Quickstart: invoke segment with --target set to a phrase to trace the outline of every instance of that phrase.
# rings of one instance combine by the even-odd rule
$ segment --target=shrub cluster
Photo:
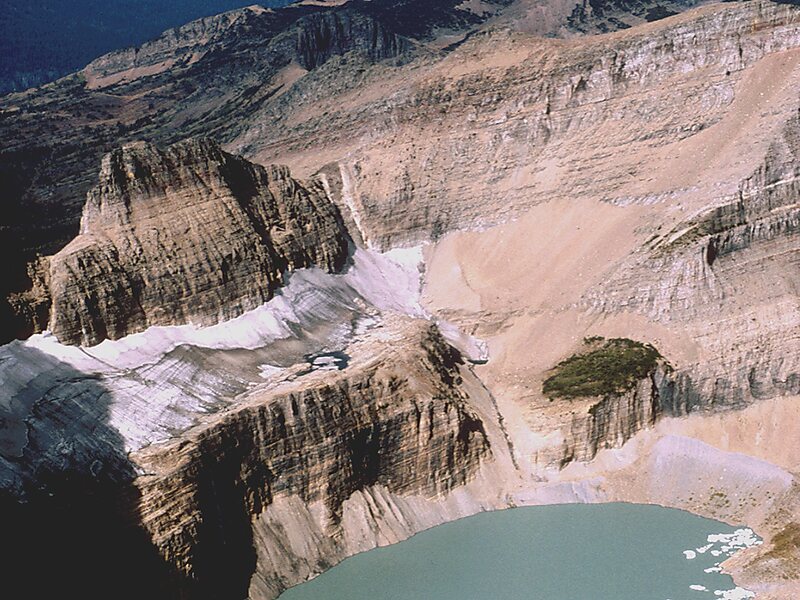
[[[584,340],[587,350],[572,356],[558,364],[553,370],[552,375],[545,380],[543,386],[543,393],[550,398],[568,398],[619,395],[635,387],[637,382],[650,374],[655,368],[661,357],[660,353],[651,345],[623,338],[606,339],[596,336]]]

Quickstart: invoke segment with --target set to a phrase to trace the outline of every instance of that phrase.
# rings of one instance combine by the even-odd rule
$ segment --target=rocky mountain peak
[[[234,317],[267,301],[283,282],[284,273],[293,269],[316,266],[331,272],[343,267],[347,254],[348,238],[339,213],[319,181],[302,182],[292,178],[287,167],[263,167],[222,151],[214,141],[205,139],[185,141],[163,150],[146,143],[128,144],[103,157],[98,185],[89,192],[82,216],[80,235],[49,260],[49,268],[39,289],[46,288],[50,304],[49,327],[63,343],[95,344],[107,338],[115,339],[153,325],[183,323],[208,324]]]
[[[218,144],[208,138],[186,140],[163,150],[148,142],[139,141],[126,144],[104,156],[102,160],[98,184],[88,194],[82,217],[81,232],[87,232],[109,225],[112,221],[129,223],[136,218],[135,211],[144,209],[151,200],[165,200],[171,190],[196,186],[202,183],[221,185],[229,189],[236,186],[233,164],[237,162],[236,158],[222,151]],[[288,175],[288,169],[272,169],[277,174]],[[254,171],[239,174],[244,177],[256,175]]]

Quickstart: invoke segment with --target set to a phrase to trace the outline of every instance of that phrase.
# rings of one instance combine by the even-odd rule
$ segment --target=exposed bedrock
[[[100,62],[83,74],[106,95],[133,104],[180,72],[191,83],[196,105],[166,96],[172,128],[158,136],[207,127],[266,164],[280,154],[314,177],[295,180],[285,167],[259,167],[200,139],[161,149],[148,144],[129,144],[107,155],[83,210],[80,234],[60,252],[29,265],[33,288],[13,300],[38,328],[50,327],[62,342],[90,345],[157,325],[220,323],[270,299],[291,270],[308,267],[337,272],[347,261],[349,237],[380,247],[441,237],[428,251],[428,311],[485,340],[490,360],[469,367],[430,324],[368,309],[373,295],[417,315],[416,263],[408,280],[380,266],[347,284],[327,282],[320,270],[298,275],[301,293],[285,296],[324,336],[287,319],[280,343],[200,348],[179,340],[144,365],[104,364],[98,349],[57,348],[44,336],[2,355],[13,399],[2,404],[0,430],[2,546],[23,549],[10,571],[63,596],[91,582],[83,597],[270,598],[354,553],[404,538],[426,527],[485,509],[541,502],[629,498],[625,482],[605,485],[603,467],[633,459],[638,442],[608,453],[673,415],[732,407],[799,391],[800,351],[797,85],[800,80],[800,13],[793,7],[750,2],[712,7],[628,32],[581,40],[543,40],[501,31],[472,36],[446,57],[427,55],[414,64],[373,64],[413,46],[372,23],[338,13],[308,19],[284,37],[271,30],[275,62],[263,71],[229,73],[237,91],[221,100],[206,76],[226,65],[269,63],[270,54],[244,33],[274,18],[255,8],[230,23],[251,45],[228,47],[214,27],[186,33],[214,41],[204,50],[177,38]],[[623,394],[551,402],[542,395],[541,376],[591,333],[655,342],[676,370],[654,369]],[[661,487],[634,498],[680,503],[675,487],[704,448],[654,440],[653,461],[641,470]],[[313,369],[309,356],[332,339],[347,357],[342,371]],[[56,535],[55,555],[65,557],[52,584],[41,577],[41,550]],[[81,361],[90,373],[29,350],[38,346]],[[794,481],[787,470],[768,484],[782,490]],[[59,183],[50,200],[87,182]],[[226,332],[245,338],[255,318]],[[486,231],[447,232],[510,220]],[[390,277],[403,284],[364,290]],[[572,471],[592,474],[592,479],[568,481]],[[161,64],[178,47],[180,64]],[[762,468],[750,464],[735,484]]]
[[[740,185],[739,190],[654,238],[608,280],[585,295],[581,303],[591,311],[607,314],[632,311],[668,327],[686,327],[703,350],[699,359],[683,365],[676,376],[673,412],[680,412],[711,405],[743,406],[753,400],[800,392],[800,291],[797,284],[800,264],[800,124],[796,115],[786,123],[769,148],[763,163]]]
[[[270,107],[252,119],[229,145],[264,162],[278,157],[311,170],[320,156],[330,156],[340,167],[349,205],[362,226],[364,239],[378,248],[436,238],[447,231],[469,227],[484,227],[524,213],[533,206],[556,197],[600,199],[621,204],[671,201],[690,192],[715,197],[730,193],[761,162],[772,132],[792,113],[791,89],[796,78],[797,48],[800,44],[800,10],[766,1],[701,8],[689,18],[680,17],[607,36],[560,41],[531,38],[515,32],[493,30],[473,37],[444,59],[404,70],[387,71],[379,83],[367,77],[353,83],[365,89],[358,97],[338,89],[335,73],[324,69],[301,81],[281,99],[281,117]]]
[[[569,401],[571,416],[564,419],[568,424],[562,431],[563,440],[559,465],[563,466],[573,461],[591,461],[600,449],[619,448],[640,431],[654,425],[659,417],[664,413],[673,393],[673,384],[670,371],[660,365],[646,378],[639,381],[632,389],[617,395],[609,395],[600,399]],[[539,456],[536,461],[544,462],[543,457]]]
[[[321,13],[309,15],[299,22],[296,46],[297,61],[307,70],[311,70],[324,63],[332,57],[342,55],[353,51],[362,53],[372,61],[378,61],[399,56],[413,48],[414,44],[409,39],[397,35],[377,21],[354,12],[355,13]]]
[[[333,57],[353,51],[363,52],[373,61],[396,57],[414,46],[410,40],[401,36],[372,16],[355,10],[302,6],[273,11],[254,6],[195,21],[164,33],[160,37],[137,48],[130,48],[113,52],[96,59],[82,71],[92,87],[104,87],[166,72],[184,71],[201,60],[205,69],[223,67],[218,61],[229,52],[235,52],[265,72],[281,68],[294,61],[310,71]],[[240,78],[248,76],[243,72],[233,69],[231,84],[241,83]]]
[[[354,53],[366,61],[392,60],[413,50],[414,44],[368,10],[352,10],[352,6],[301,5],[273,11],[255,5],[200,20],[169,31],[142,46],[113,52],[92,62],[84,70],[40,89],[4,98],[0,110],[0,128],[4,142],[0,155],[0,185],[3,189],[0,248],[7,257],[6,275],[0,283],[0,339],[5,342],[14,337],[27,337],[33,331],[29,318],[19,318],[6,301],[8,296],[31,288],[25,265],[40,255],[50,255],[62,249],[77,233],[85,194],[96,184],[102,156],[129,141],[146,140],[162,147],[192,137],[208,137],[223,140],[240,119],[291,88],[295,80],[339,54]]]
[[[401,351],[379,351],[377,357],[364,357],[358,344],[349,350],[356,362],[339,375],[300,380],[262,395],[256,391],[234,410],[173,443],[141,452],[134,458],[149,474],[140,479],[142,521],[162,555],[186,579],[194,597],[245,597],[258,561],[251,597],[267,598],[338,561],[349,553],[343,529],[344,503],[356,493],[378,486],[389,494],[439,498],[470,480],[492,453],[485,425],[462,387],[461,358],[432,327],[415,322],[404,330],[408,341],[393,336],[393,343],[402,345]],[[315,522],[306,525],[315,531],[293,531],[290,522],[280,520],[270,529],[260,517],[274,502],[291,504],[294,497],[303,509],[312,511]],[[329,538],[309,556],[301,555],[301,548],[311,551],[319,534]]]
[[[0,243],[9,257],[9,275],[0,285],[3,297],[32,285],[24,267],[39,254],[51,255],[74,237],[85,192],[95,183],[101,155],[128,139],[146,139],[165,145],[190,135],[212,135],[234,151],[263,164],[286,163],[303,176],[324,169],[333,188],[333,173],[342,179],[343,202],[363,230],[363,238],[378,247],[429,239],[450,230],[496,223],[559,195],[631,203],[670,199],[695,187],[727,194],[762,158],[764,142],[791,107],[780,90],[792,88],[798,41],[797,8],[763,1],[715,6],[611,35],[565,40],[545,40],[522,34],[508,11],[510,31],[495,29],[473,36],[445,54],[418,41],[437,28],[436,18],[457,12],[452,31],[474,27],[505,2],[483,3],[483,16],[448,5],[413,14],[434,27],[402,35],[407,19],[371,3],[348,3],[340,7],[299,6],[287,11],[267,11],[252,7],[185,26],[139,48],[111,54],[94,62],[81,75],[3,102],[0,130],[9,143],[0,157],[7,209]],[[702,150],[721,140],[739,143],[734,169],[728,155],[706,157]],[[9,308],[0,302],[0,322],[8,337],[31,329],[10,319]]]
[[[99,57],[81,71],[42,88],[6,97],[0,103],[0,129],[5,143],[0,151],[0,179],[4,193],[2,250],[19,257],[13,261],[9,282],[0,282],[2,297],[25,286],[25,264],[39,254],[53,254],[76,234],[84,195],[95,184],[101,155],[128,141],[143,139],[163,146],[193,136],[227,140],[239,129],[241,120],[269,104],[282,113],[281,96],[299,79],[336,56],[349,55],[368,66],[380,60],[403,62],[417,52],[431,54],[416,41],[444,28],[453,33],[476,27],[496,9],[508,4],[507,0],[484,2],[479,14],[460,7],[460,0],[393,0],[380,2],[298,3],[275,11],[255,5],[204,18],[167,31],[154,40]],[[359,70],[348,70],[340,79],[359,77]]]
[[[116,339],[152,326],[188,323],[207,325],[231,318],[265,303],[282,283],[285,272],[314,265],[331,272],[343,267],[347,258],[348,237],[338,212],[319,181],[301,182],[292,178],[287,168],[279,166],[262,167],[221,151],[215,143],[204,140],[192,140],[161,150],[146,144],[128,145],[104,157],[99,184],[88,194],[78,237],[48,261],[33,291],[16,299],[39,317],[38,327],[50,329],[63,343],[93,345],[107,338]],[[47,299],[51,304],[47,321],[41,318]]]
[[[486,464],[508,463],[508,444],[497,424],[497,415],[478,383],[459,355],[428,322],[393,318],[347,349],[352,362],[343,371],[305,371],[298,365],[271,382],[252,389],[227,411],[210,415],[179,438],[124,456],[122,436],[103,435],[53,441],[60,433],[34,430],[25,453],[51,452],[50,460],[37,462],[37,480],[25,485],[26,501],[19,504],[15,489],[3,490],[5,529],[2,543],[9,550],[20,546],[27,574],[36,562],[25,536],[45,544],[50,533],[78,535],[70,529],[78,518],[86,531],[75,544],[67,562],[77,570],[58,584],[65,594],[80,589],[89,597],[107,596],[110,574],[94,578],[93,565],[125,559],[110,572],[116,576],[139,572],[138,582],[121,595],[134,598],[133,590],[161,597],[216,598],[269,598],[355,552],[389,540],[396,541],[443,520],[480,510],[482,504],[465,496],[454,507],[438,506],[456,489],[466,489]],[[389,513],[356,516],[372,502],[383,502]],[[33,516],[39,511],[52,511],[57,527],[47,518],[37,523]],[[87,448],[95,458],[86,461],[81,453]],[[10,460],[34,460],[24,455]]]

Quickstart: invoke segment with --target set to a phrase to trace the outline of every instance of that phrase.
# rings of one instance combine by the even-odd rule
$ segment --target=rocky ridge
[[[97,447],[74,448],[81,441],[66,438],[47,456],[40,453],[47,431],[33,424],[35,435],[18,461],[33,462],[37,477],[26,485],[24,504],[4,482],[0,495],[6,541],[21,549],[14,559],[13,577],[27,578],[34,563],[26,552],[25,538],[68,529],[71,523],[93,520],[101,529],[87,528],[57,570],[70,575],[58,580],[59,590],[82,589],[86,597],[103,597],[114,578],[137,575],[120,597],[139,597],[144,593],[165,597],[217,598],[226,595],[267,599],[355,552],[407,537],[422,528],[502,503],[498,473],[513,477],[508,441],[497,421],[496,409],[460,355],[429,322],[389,315],[346,349],[349,364],[342,370],[312,370],[300,363],[276,372],[243,392],[225,410],[207,413],[179,437],[126,454],[122,441],[97,430]],[[126,558],[121,564],[112,560],[108,572],[88,579],[83,564],[105,564],[109,553]],[[42,406],[55,420],[69,399],[62,398]],[[58,526],[35,516],[42,511],[52,511]],[[385,505],[383,516],[369,510],[371,502]],[[35,588],[43,593],[49,589],[44,581]],[[105,383],[98,377],[93,384],[102,390]]]
[[[4,128],[0,180],[6,191],[2,241],[3,251],[21,258],[11,262],[0,293],[4,298],[32,287],[25,264],[60,250],[77,234],[84,196],[96,184],[102,156],[125,143],[143,139],[163,147],[192,136],[222,139],[239,112],[249,113],[291,85],[303,73],[339,53],[362,52],[373,61],[399,56],[413,46],[370,16],[340,7],[299,6],[277,11],[251,7],[202,20],[172,31],[140,48],[120,51],[96,60],[82,72],[40,89],[4,98],[0,127]],[[30,335],[30,315],[15,314],[5,299],[0,304],[0,322],[6,337]]]
[[[254,390],[237,407],[182,437],[178,442],[148,449],[132,457],[148,474],[136,482],[142,492],[141,523],[150,533],[154,544],[192,590],[192,598],[232,594],[265,599],[323,569],[347,552],[344,503],[356,493],[378,487],[394,495],[418,495],[430,499],[442,498],[474,477],[481,464],[490,460],[493,451],[482,415],[477,414],[462,385],[461,356],[445,343],[435,328],[418,323],[398,328],[399,323],[376,331],[381,347],[390,341],[396,348],[368,356],[363,353],[376,344],[366,339],[347,349],[353,361],[342,374],[323,373],[272,386],[267,394]],[[281,526],[269,527],[263,518],[273,504],[288,503],[311,508],[320,533],[329,539],[308,556],[299,556],[287,521],[277,520]]]
[[[406,62],[418,53],[429,54],[423,42],[441,28],[455,33],[478,26],[491,12],[475,14],[452,0],[383,1],[379,2],[300,3],[276,11],[252,6],[199,20],[167,32],[140,47],[121,50],[96,59],[81,72],[35,90],[3,97],[0,123],[6,143],[0,153],[0,176],[8,195],[4,221],[4,243],[23,260],[14,266],[12,292],[25,285],[24,264],[39,254],[53,254],[77,232],[83,196],[96,181],[101,156],[125,142],[143,139],[163,147],[191,136],[211,136],[224,143],[230,130],[243,116],[275,101],[309,70],[314,71],[332,58],[347,54],[365,60],[367,66],[384,60]],[[488,8],[506,5],[505,1],[483,3]]]
[[[44,492],[63,473],[106,482],[138,532],[173,586],[193,596],[228,591],[265,599],[357,551],[396,541],[425,527],[483,509],[545,502],[618,500],[656,502],[753,525],[769,543],[745,568],[753,585],[777,598],[795,582],[796,548],[781,549],[779,533],[797,510],[797,462],[783,447],[798,434],[792,403],[798,380],[796,260],[798,11],[765,1],[705,8],[626,32],[576,42],[542,40],[504,31],[472,36],[445,57],[427,54],[408,64],[335,56],[291,84],[230,131],[233,145],[265,160],[281,152],[304,172],[323,170],[306,184],[285,180],[343,212],[337,231],[351,229],[354,240],[379,247],[434,238],[426,253],[424,316],[446,319],[486,342],[489,360],[469,367],[426,325],[364,310],[366,296],[335,289],[336,305],[354,333],[345,346],[291,327],[284,361],[276,368],[264,348],[237,347],[214,353],[176,346],[151,372],[154,382],[177,365],[191,365],[173,378],[179,393],[197,394],[200,417],[132,450],[116,421],[101,431],[122,462],[92,463],[95,448],[67,438],[48,443],[57,429],[39,425],[81,413],[80,432],[110,420],[95,408],[111,399],[106,372],[56,371],[93,389],[85,393],[38,377],[35,357],[21,360],[8,381],[22,380],[3,422],[4,461],[28,466]],[[541,394],[542,376],[591,334],[652,342],[676,369],[668,378],[658,371],[621,396],[551,402]],[[308,345],[344,352],[353,360],[340,371],[315,371],[300,359]],[[99,200],[85,209],[104,227],[129,235],[124,200],[106,217]],[[218,364],[239,377],[225,387],[195,378]],[[41,260],[31,268],[39,290],[53,289],[54,270]],[[334,88],[325,87],[344,65],[364,67],[363,77],[346,70]],[[296,449],[300,443],[318,453],[321,461],[310,465]],[[151,177],[134,178],[136,193],[149,197]],[[132,397],[144,407],[160,406],[144,393]],[[129,181],[122,175],[108,189],[123,190]],[[223,574],[208,565],[236,562]],[[142,364],[125,377],[139,378]]]
[[[147,144],[129,145],[104,157],[98,186],[89,193],[83,212],[80,235],[56,255],[49,257],[39,287],[46,290],[46,299],[38,297],[30,312],[42,312],[41,305],[50,306],[48,318],[42,318],[39,327],[50,329],[63,343],[91,345],[140,331],[150,326],[190,323],[208,325],[233,318],[268,301],[290,270],[317,266],[329,272],[343,268],[348,254],[348,237],[338,213],[319,181],[304,183],[292,179],[286,166],[261,167],[221,151],[215,143],[202,140],[181,143],[161,151]]]
[[[797,116],[790,119],[770,146],[762,164],[740,184],[739,190],[652,239],[644,251],[601,287],[587,294],[583,304],[595,312],[635,311],[644,314],[652,321],[668,325],[676,321],[695,330],[694,336],[707,350],[701,361],[686,366],[683,375],[678,377],[678,412],[684,412],[702,406],[720,404],[744,406],[757,399],[798,393],[798,328],[800,324],[794,279],[798,266],[798,226],[799,222],[798,153],[800,149]],[[723,319],[729,335],[719,336],[719,327]]]
[[[8,264],[8,275],[0,285],[0,297],[22,292],[32,286],[25,264],[60,250],[77,233],[84,194],[95,184],[101,157],[121,144],[142,139],[163,147],[191,136],[212,136],[235,152],[263,163],[288,162],[281,158],[302,147],[306,152],[313,147],[313,164],[303,161],[301,175],[309,175],[328,161],[340,159],[363,132],[363,124],[352,117],[341,123],[336,111],[318,106],[324,98],[337,102],[346,92],[362,88],[365,100],[375,95],[369,88],[409,63],[430,65],[474,39],[473,33],[484,27],[507,27],[526,32],[530,18],[549,24],[536,30],[540,35],[560,32],[573,3],[552,22],[540,16],[540,0],[519,2],[487,1],[474,5],[453,0],[383,1],[382,2],[302,3],[279,10],[248,7],[172,30],[139,48],[119,51],[97,59],[82,72],[35,90],[4,97],[0,103],[0,131],[6,143],[0,152],[0,181],[6,193],[0,252],[16,258]],[[30,319],[17,317],[5,301],[0,302],[0,324],[9,337],[30,335]],[[327,111],[331,115],[322,129],[316,119]],[[355,111],[366,118],[376,109]],[[254,138],[247,134],[262,131]]]
[[[610,36],[567,42],[533,39],[518,33],[503,31],[473,37],[443,61],[386,75],[377,98],[366,80],[363,91],[331,101],[300,86],[283,100],[293,105],[277,121],[257,116],[230,145],[265,162],[278,155],[307,169],[316,154],[332,154],[350,182],[350,204],[358,214],[367,240],[377,248],[416,243],[455,229],[488,226],[498,221],[488,215],[518,216],[561,192],[568,181],[571,198],[598,198],[617,203],[648,203],[680,195],[718,198],[735,192],[736,183],[748,176],[758,161],[726,160],[723,168],[704,170],[698,181],[692,169],[679,158],[700,153],[702,140],[717,123],[740,118],[735,89],[749,78],[761,60],[798,47],[798,11],[793,7],[771,3],[750,3],[740,6],[716,6],[702,9],[690,19],[679,17]],[[763,156],[771,140],[769,133],[792,115],[789,102],[767,106],[768,98],[759,96],[750,118],[763,120],[763,133],[745,141],[754,157]],[[664,172],[681,173],[680,177],[654,178],[643,156],[656,156],[665,161]],[[312,144],[308,132],[325,132]]]

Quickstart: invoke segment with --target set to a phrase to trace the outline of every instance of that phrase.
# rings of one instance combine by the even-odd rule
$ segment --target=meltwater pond
[[[749,529],[739,529],[677,510],[653,506],[621,504],[527,507],[481,514],[432,528],[396,545],[365,552],[347,560],[313,580],[286,591],[279,600],[728,600],[750,598],[754,595],[736,587],[731,578],[718,572],[718,564],[738,549],[760,542]]]

